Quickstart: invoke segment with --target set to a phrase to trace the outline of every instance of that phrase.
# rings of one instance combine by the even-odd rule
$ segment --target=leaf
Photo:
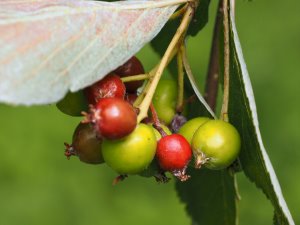
[[[186,52],[186,48],[182,48],[184,49],[183,54],[183,63],[185,70],[186,73],[193,89],[198,99],[203,105],[213,118],[217,119],[215,114],[212,110],[208,104],[205,100],[201,93],[199,88],[197,85],[196,80],[195,82],[195,77],[192,72],[190,65],[188,61]]]
[[[230,74],[231,78],[230,87],[229,116],[230,122],[234,124],[240,132],[242,139],[242,148],[240,156],[240,160],[245,174],[252,181],[260,188],[261,188],[273,205],[275,210],[274,220],[274,224],[287,225],[293,225],[294,223],[281,191],[281,189],[275,173],[269,158],[264,146],[259,128],[258,118],[256,108],[252,87],[239,40],[235,24],[234,9],[234,0],[230,0],[230,23],[231,27],[230,44],[230,59],[231,63]]]
[[[234,177],[229,174],[227,170],[216,171],[205,169],[196,170],[195,168],[188,172],[192,178],[185,182],[176,181],[176,185],[177,193],[182,202],[186,203],[186,210],[191,217],[193,222],[192,224],[202,225],[232,225],[236,224],[236,200],[234,182]]]
[[[159,34],[151,43],[153,48],[156,52],[162,56],[163,55],[165,50],[170,42],[179,24],[179,20],[175,20],[170,21],[162,30]],[[200,31],[204,28],[208,21],[208,16],[209,10],[210,0],[201,0],[198,6],[193,19],[190,24],[189,27],[187,34],[188,35],[194,36]]]
[[[205,26],[208,21],[210,0],[200,0],[199,6],[198,7],[195,13],[194,18],[191,23],[188,31],[188,35],[195,36],[199,33],[198,32],[202,30]]]
[[[186,2],[183,0],[135,1],[112,2],[55,0],[34,1],[30,0],[20,1],[10,1],[6,0],[0,2],[0,102],[29,105],[36,104],[44,104],[56,102],[64,96],[69,89],[73,92],[83,88],[95,82],[126,61],[146,44],[154,38],[180,3]]]

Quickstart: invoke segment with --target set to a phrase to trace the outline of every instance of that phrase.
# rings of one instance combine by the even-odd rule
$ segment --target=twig
[[[183,64],[182,49],[183,43],[182,43],[179,48],[178,54],[177,55],[177,59],[178,77],[178,93],[177,100],[176,111],[177,113],[181,113],[183,111],[184,99],[184,69]]]
[[[229,60],[230,53],[229,44],[229,27],[228,8],[228,0],[223,0],[223,17],[224,37],[224,89],[222,106],[221,113],[221,117],[224,121],[228,121],[228,111],[229,93],[229,77],[230,73]]]
[[[150,105],[151,114],[152,114],[153,123],[153,127],[158,130],[158,131],[162,137],[168,136],[167,135],[167,134],[163,129],[162,127],[156,111],[154,106],[152,102]]]
[[[187,5],[184,5],[184,6],[180,8],[180,9],[173,13],[169,20],[173,20],[176,19],[184,14],[185,10],[186,12]]]
[[[214,27],[212,44],[211,48],[209,66],[206,79],[205,92],[205,96],[204,94],[205,99],[210,107],[215,112],[216,108],[216,104],[218,92],[219,69],[219,40],[220,30],[222,18],[222,10],[223,2],[224,1],[220,0],[219,3],[217,10]]]
[[[150,74],[141,74],[137,75],[124,77],[121,78],[122,82],[127,82],[136,81],[148,79],[151,77]]]

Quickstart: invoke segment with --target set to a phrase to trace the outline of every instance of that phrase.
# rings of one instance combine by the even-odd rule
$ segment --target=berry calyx
[[[118,98],[101,98],[95,106],[91,106],[89,114],[85,113],[86,119],[82,122],[89,122],[93,124],[98,136],[108,139],[119,139],[124,137],[130,134],[135,128],[137,124],[137,117],[135,109],[127,102],[125,100]]]
[[[178,178],[182,181],[186,181],[190,176],[185,174],[187,166],[191,159],[192,155],[192,151],[190,146],[186,139],[182,135],[178,134],[173,134],[161,138],[158,142],[157,147],[156,155],[158,162],[160,166],[164,171],[168,171]]]
[[[194,155],[196,159],[196,163],[195,167],[199,168],[203,165],[208,168],[216,170],[223,169],[227,167],[232,164],[237,157],[239,153],[241,144],[240,136],[236,128],[229,123],[225,122],[221,120],[209,120],[199,127],[195,133],[192,139],[192,147]]]
[[[103,79],[84,89],[84,92],[89,103],[94,105],[102,98],[109,98],[114,97],[123,99],[126,91],[125,85],[124,84],[118,75],[111,73],[103,78]]]
[[[74,132],[71,145],[65,143],[66,150],[65,151],[65,156],[69,159],[72,155],[74,156],[78,156],[80,160],[80,161],[91,164],[99,164],[104,162],[102,155],[101,148],[102,140],[97,137],[96,133],[93,128],[90,124],[84,124],[80,123],[76,128]]]
[[[121,77],[125,77],[130,76],[144,74],[145,72],[142,64],[137,57],[133,56],[124,64],[116,69],[114,72]],[[142,86],[143,82],[144,81],[133,81],[129,82],[126,82],[125,84],[127,92],[132,93],[136,93],[137,89]]]

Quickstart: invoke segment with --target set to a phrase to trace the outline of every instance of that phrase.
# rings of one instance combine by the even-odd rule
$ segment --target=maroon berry
[[[123,100],[126,90],[125,86],[124,84],[118,75],[111,73],[103,78],[103,79],[86,88],[84,91],[85,94],[89,103],[94,105],[102,98],[109,98],[113,97],[122,98]]]
[[[126,63],[116,69],[117,70],[113,71],[121,77],[131,76],[135,75],[144,74],[145,72],[142,64],[139,60],[139,59],[134,56],[133,57],[129,59]],[[131,93],[135,93],[138,88],[143,85],[143,81],[133,81],[131,82],[126,82],[125,84],[127,92]]]
[[[168,135],[161,138],[158,142],[156,156],[158,160],[160,166],[163,170],[171,172],[178,178],[182,181],[188,180],[189,176],[185,174],[186,169],[188,164],[191,159],[192,155],[192,151],[190,146],[188,142],[182,135],[178,134],[171,134],[173,135]]]
[[[80,123],[76,128],[73,135],[72,144],[70,145],[66,143],[65,144],[66,148],[65,155],[69,158],[71,157],[70,156],[74,155],[79,157],[80,161],[91,164],[99,164],[104,162],[101,149],[102,139],[99,139],[96,135],[96,133],[94,129],[90,124],[86,124]]]
[[[127,95],[126,93],[125,100],[131,104],[132,105],[133,105],[138,96],[136,95],[138,94],[129,93]]]
[[[134,130],[137,124],[137,115],[134,108],[129,103],[122,99],[118,98],[101,98],[98,102],[94,107],[91,107],[90,113],[86,115],[86,122],[90,122],[94,124],[94,127],[98,135],[107,139],[118,139],[128,135]]]

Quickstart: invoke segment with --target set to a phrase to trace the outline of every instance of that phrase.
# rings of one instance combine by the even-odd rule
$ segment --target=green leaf
[[[242,148],[240,156],[240,160],[245,174],[252,181],[264,192],[273,205],[275,210],[274,220],[274,224],[283,225],[292,225],[294,223],[281,191],[281,189],[272,165],[263,144],[259,128],[258,120],[253,92],[243,55],[236,28],[234,14],[233,10],[235,1],[231,0],[230,19],[230,26],[231,31],[230,36],[230,60],[231,64],[230,73],[230,90],[229,113],[230,122],[234,124],[241,134],[242,140]]]
[[[232,225],[236,224],[236,202],[234,182],[234,177],[226,170],[215,171],[206,169],[195,170],[197,169],[191,169],[188,173],[192,178],[185,182],[177,181],[176,186],[181,201],[186,204],[186,209],[189,215],[192,219],[193,224],[202,225]]]
[[[167,47],[176,31],[180,21],[179,19],[174,19],[176,20],[170,20],[164,27],[156,37],[152,40],[151,44],[153,48],[158,54],[162,56],[167,48]],[[187,34],[188,35],[194,36],[200,31],[204,28],[208,21],[208,16],[209,10],[210,0],[201,0],[198,7],[196,11],[193,19],[190,24]]]
[[[208,21],[208,16],[209,10],[210,0],[200,0],[199,6],[198,7],[196,11],[193,19],[191,23],[187,34],[192,36],[196,36],[200,30],[201,31],[204,28]]]

